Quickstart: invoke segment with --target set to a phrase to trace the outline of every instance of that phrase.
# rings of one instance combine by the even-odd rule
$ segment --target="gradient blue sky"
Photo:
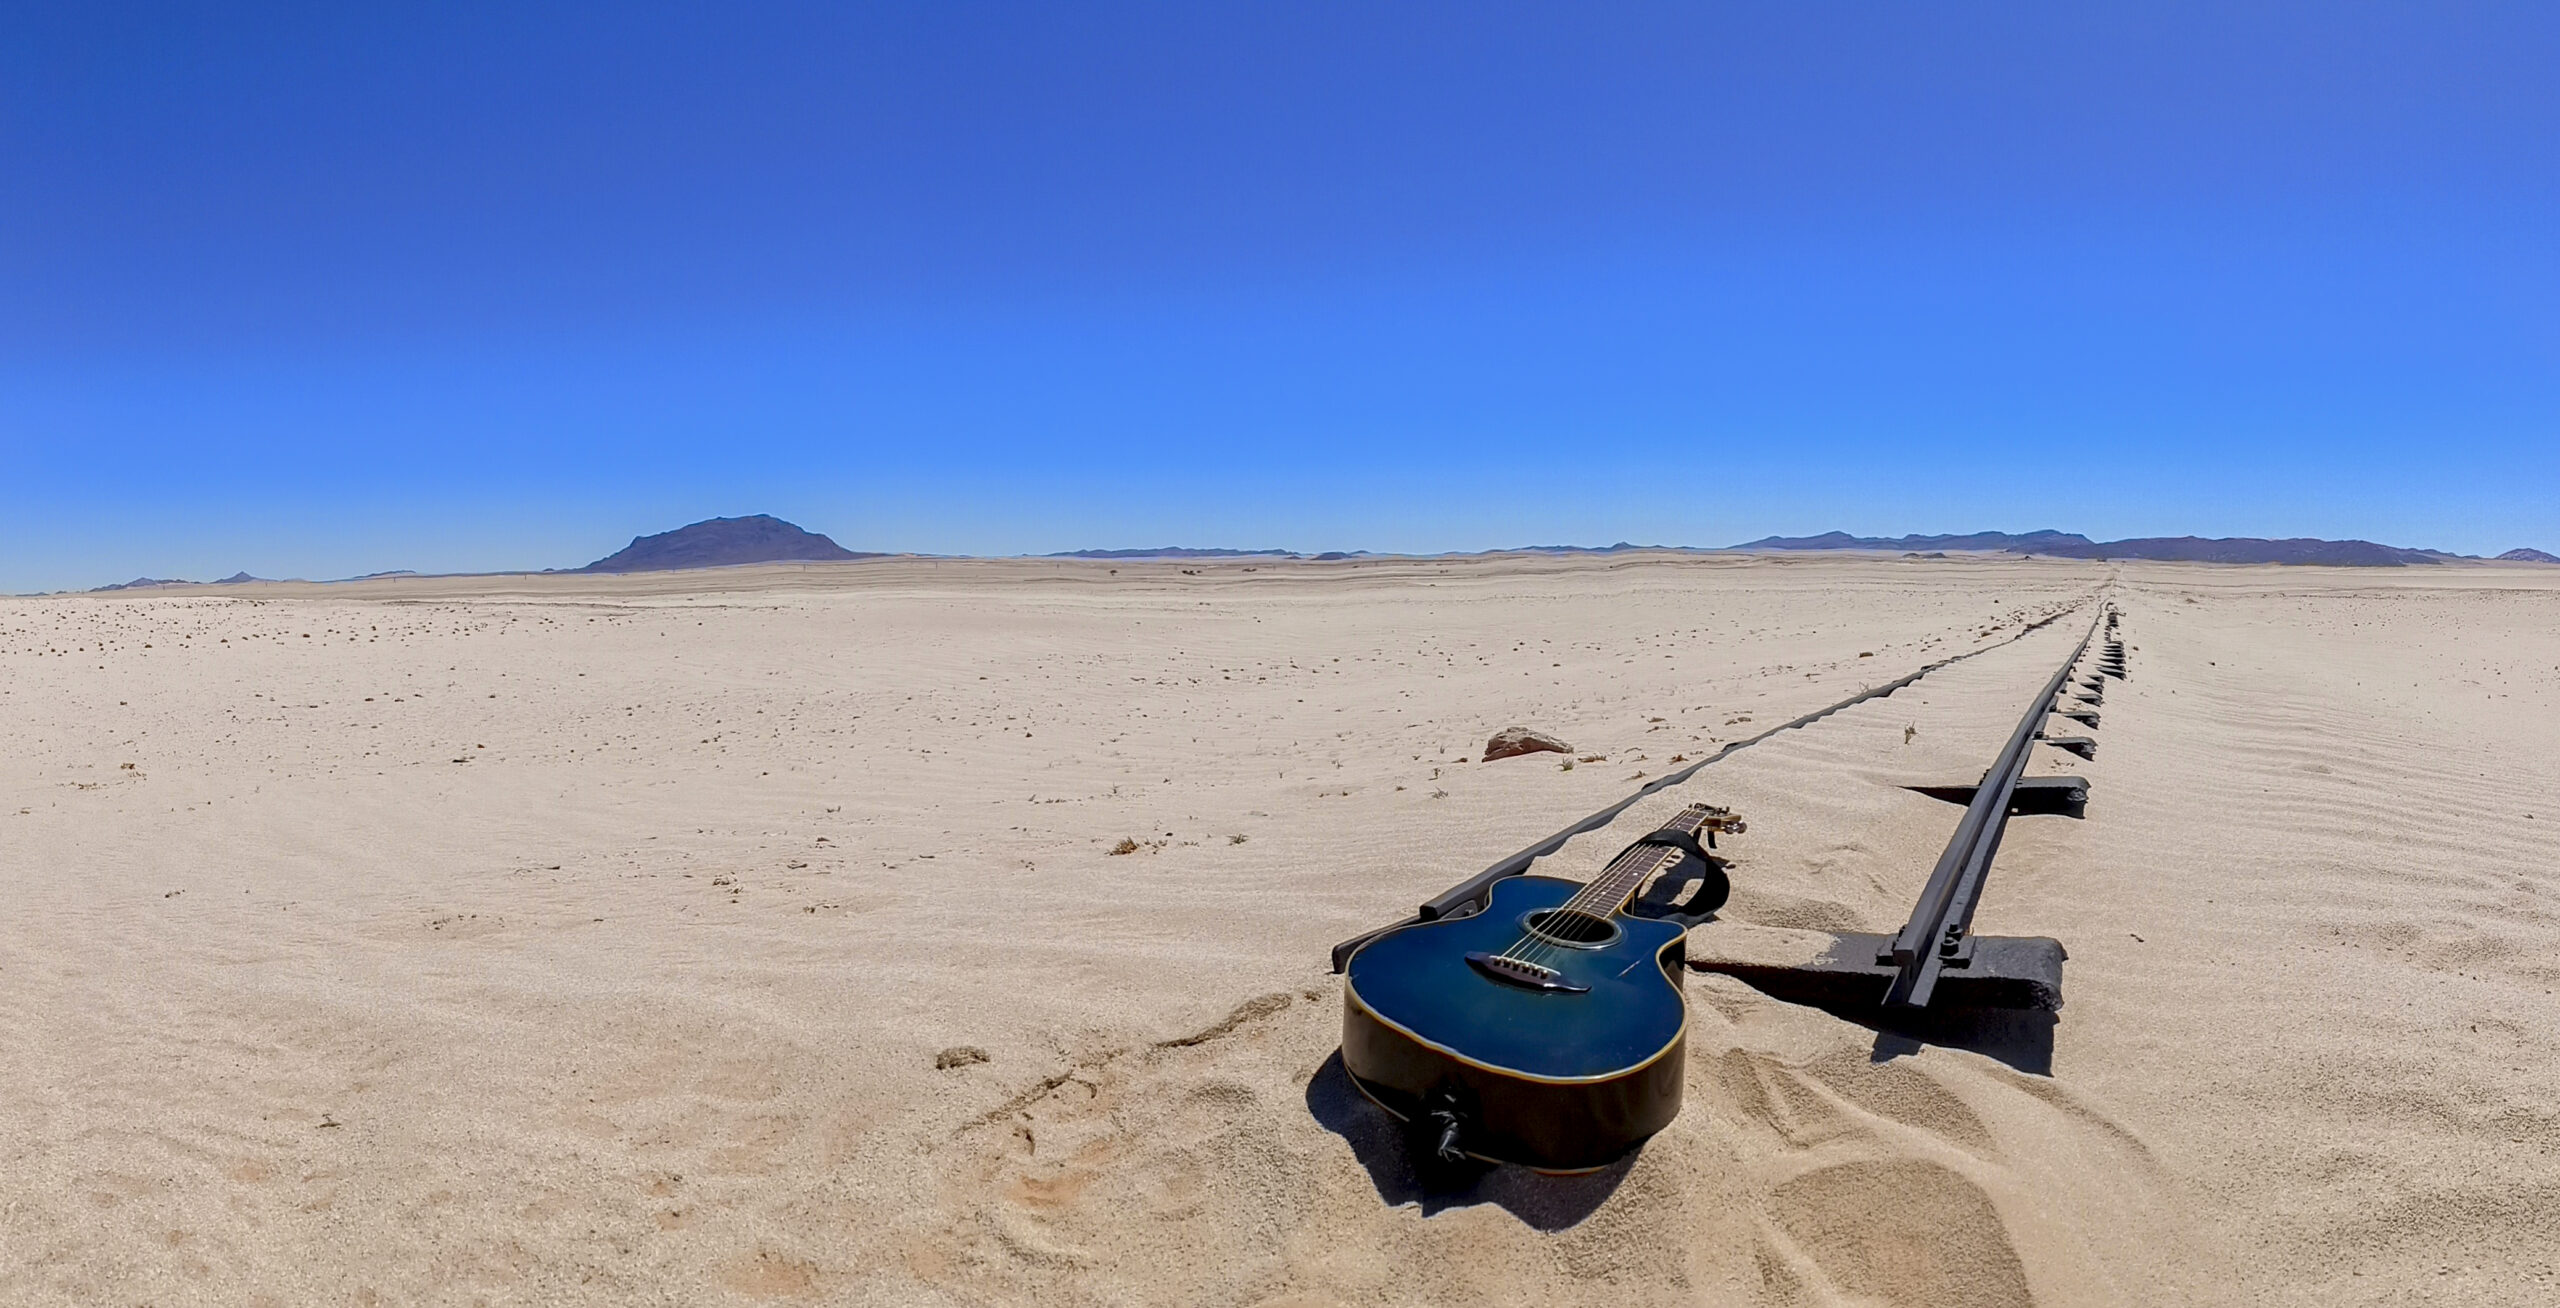
[[[75,587],[129,577],[574,567],[646,532],[711,515],[771,511],[865,549],[993,553],[1166,543],[1433,551],[1548,542],[1722,544],[1771,532],[2066,528],[2094,534],[2344,535],[2473,552],[2560,544],[2560,7],[2524,4],[989,5],[20,4],[0,25],[0,589]]]

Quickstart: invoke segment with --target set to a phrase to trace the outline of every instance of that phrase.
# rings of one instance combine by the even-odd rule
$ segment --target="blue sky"
[[[858,548],[988,554],[1163,543],[1433,551],[1549,542],[1722,544],[1768,533],[2062,528],[2096,535],[2330,535],[2480,552],[2560,541],[2560,8],[2546,4],[2052,5],[264,5],[12,5],[0,34],[0,589],[76,587],[128,577],[574,567],[644,533],[710,515],[773,511]]]

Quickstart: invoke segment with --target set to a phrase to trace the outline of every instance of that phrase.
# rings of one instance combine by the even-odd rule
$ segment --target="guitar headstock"
[[[1741,817],[1728,808],[1693,802],[1667,825],[1694,835],[1714,833],[1729,834],[1741,834],[1747,830],[1747,824]]]

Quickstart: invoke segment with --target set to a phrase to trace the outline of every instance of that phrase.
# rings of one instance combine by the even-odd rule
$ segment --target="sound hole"
[[[1609,943],[1619,936],[1619,929],[1607,919],[1576,910],[1548,910],[1529,914],[1524,923],[1530,931],[1553,942],[1578,947],[1595,947]]]

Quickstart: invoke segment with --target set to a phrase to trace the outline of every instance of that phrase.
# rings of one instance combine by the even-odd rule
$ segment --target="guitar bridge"
[[[1590,987],[1567,981],[1556,969],[1506,955],[1471,950],[1465,956],[1466,961],[1480,972],[1499,981],[1529,989],[1563,993],[1587,993]]]

